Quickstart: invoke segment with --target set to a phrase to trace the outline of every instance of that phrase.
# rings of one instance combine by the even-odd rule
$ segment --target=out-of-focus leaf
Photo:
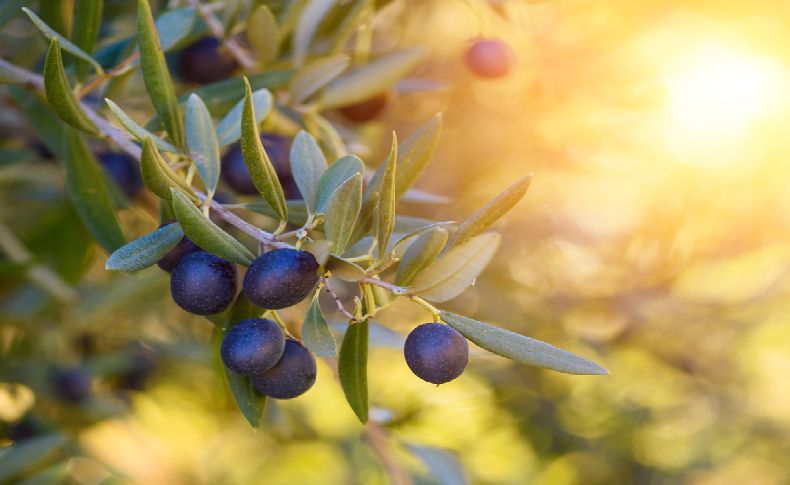
[[[395,184],[398,144],[394,131],[390,154],[386,162],[383,174],[379,188],[374,218],[375,232],[378,250],[378,257],[379,261],[383,260],[387,254],[387,248],[393,231],[395,220],[395,205],[396,201]]]
[[[22,7],[23,11],[49,41],[57,40],[61,48],[78,58],[83,60],[92,65],[98,74],[103,75],[104,71],[97,61],[74,44],[54,30],[48,25],[30,9],[26,7]]]
[[[348,11],[340,24],[335,30],[330,51],[332,54],[342,52],[346,47],[349,40],[362,23],[361,19],[370,13],[374,5],[370,0],[355,0],[354,4]]]
[[[307,223],[308,213],[302,200],[287,200],[286,204],[288,211],[288,222],[298,226],[302,226]],[[274,218],[279,218],[275,210],[264,200],[259,200],[242,205],[244,209]]]
[[[409,286],[414,280],[420,272],[431,265],[444,247],[448,238],[448,234],[447,230],[441,227],[436,227],[421,236],[409,246],[400,261],[398,270],[395,281],[395,284],[399,286]]]
[[[273,61],[277,56],[279,43],[278,36],[278,27],[276,19],[267,5],[261,4],[250,14],[247,20],[247,35],[260,65],[264,66]]]
[[[232,262],[245,265],[250,265],[255,256],[247,248],[215,224],[196,207],[183,192],[177,189],[171,189],[173,194],[172,199],[174,213],[185,234],[197,245],[208,252]]]
[[[21,7],[27,3],[27,0],[5,0],[4,2],[0,2],[0,28],[6,24],[13,19],[15,15],[17,15]]]
[[[282,221],[288,221],[288,212],[282,187],[277,174],[261,142],[255,110],[253,103],[253,94],[245,78],[245,94],[243,112],[241,119],[241,149],[245,164],[252,180],[256,188],[269,205],[273,208],[278,218]]]
[[[302,340],[309,350],[320,357],[333,358],[337,357],[336,344],[334,338],[322,313],[317,295],[312,300],[307,310],[302,327]]]
[[[211,112],[222,112],[232,106],[244,97],[244,83],[242,78],[233,78],[216,82],[196,89],[179,97],[179,102],[185,102],[190,94],[198,94],[204,101]],[[289,70],[278,70],[276,71],[269,71],[249,76],[249,82],[252,90],[257,91],[265,88],[271,90],[279,89],[287,85],[293,72]]]
[[[406,202],[425,204],[446,204],[452,200],[448,197],[435,194],[419,189],[413,188],[409,188],[400,199],[401,201]]]
[[[205,104],[199,96],[192,94],[187,101],[185,119],[185,132],[186,144],[190,157],[195,165],[206,187],[209,197],[213,195],[219,182],[220,170],[220,162],[219,145],[211,116]]]
[[[155,264],[180,242],[184,234],[179,224],[168,224],[123,246],[111,254],[105,264],[105,270],[131,272],[141,270]]]
[[[392,87],[395,83],[409,74],[421,61],[423,57],[423,49],[411,48],[393,52],[373,60],[334,79],[324,90],[320,100],[321,107],[326,109],[344,106],[364,101]]]
[[[308,63],[293,76],[289,88],[293,102],[302,103],[343,72],[350,65],[350,59],[347,55],[339,54],[330,56],[318,58]]]
[[[197,201],[191,189],[169,166],[159,153],[150,137],[144,137],[141,159],[141,173],[144,184],[159,197],[166,200],[171,200],[172,196],[171,188],[179,188],[185,192],[192,200]]]
[[[337,159],[348,154],[348,151],[342,138],[332,123],[318,112],[312,111],[304,115],[304,122],[307,130],[317,138],[322,149],[331,159]]]
[[[368,418],[367,356],[368,352],[368,322],[367,320],[357,323],[350,323],[343,339],[339,353],[338,367],[339,377],[346,399],[354,412],[362,423],[366,423]]]
[[[541,367],[569,374],[598,375],[609,374],[606,369],[593,362],[544,342],[521,335],[463,316],[448,312],[442,311],[440,316],[442,320],[460,332],[469,340],[484,349],[519,363]]]
[[[412,444],[406,444],[411,453],[426,465],[433,475],[438,481],[440,485],[463,485],[468,483],[464,475],[461,465],[454,455],[449,452],[435,448]]]
[[[107,186],[107,181],[101,169],[85,143],[80,133],[70,127],[67,131],[68,149],[64,162],[67,192],[85,226],[100,245],[109,252],[114,251],[125,244],[125,239],[121,230]]]
[[[331,271],[332,275],[344,281],[351,282],[357,282],[366,276],[365,271],[360,267],[354,263],[348,261],[336,256],[331,256],[327,262],[327,269]]]
[[[221,147],[229,145],[239,140],[241,133],[242,115],[245,103],[245,97],[237,103],[219,123],[216,130],[219,143]],[[259,124],[270,114],[273,104],[272,94],[269,90],[265,88],[252,92],[252,103],[254,107],[255,123]]]
[[[319,182],[318,192],[317,197],[316,212],[320,214],[325,213],[330,198],[337,188],[344,182],[357,173],[364,174],[364,164],[356,155],[348,155],[338,159],[329,166]]]
[[[103,0],[75,0],[74,7],[74,14],[72,34],[72,42],[86,53],[92,53],[96,45],[98,39],[102,16],[103,6]],[[83,80],[87,73],[88,64],[85,62],[77,62],[76,69],[78,79]]]
[[[396,84],[395,89],[398,93],[413,93],[426,92],[443,91],[450,88],[450,84],[444,82],[431,79],[412,78],[408,78],[402,80]]]
[[[459,227],[448,244],[448,249],[464,243],[471,238],[482,232],[516,205],[524,196],[532,180],[532,176],[530,175],[514,183],[498,195],[484,207],[480,209],[464,222]]]
[[[446,253],[417,276],[408,292],[417,295],[434,302],[445,302],[461,294],[468,286],[472,285],[477,277],[490,261],[497,249],[501,238],[499,234],[493,233],[485,233],[472,238],[464,244],[456,247]]]
[[[61,462],[36,472],[36,473],[21,481],[16,483],[16,485],[52,485],[56,484],[67,483],[68,481],[70,466],[69,460],[65,460]],[[105,484],[107,483],[105,479]]]
[[[26,77],[21,70],[18,69],[14,66],[9,64],[7,65],[0,65],[0,84],[20,84],[26,82]]]
[[[176,47],[186,38],[190,35],[197,19],[197,13],[193,7],[181,7],[166,12],[160,15],[156,18],[155,25],[162,51],[167,52]]]
[[[66,157],[65,144],[63,143],[64,133],[64,126],[52,112],[49,107],[40,100],[34,93],[16,86],[9,86],[8,89],[16,103],[24,114],[25,118],[35,133],[38,138],[57,158],[62,159]]]
[[[86,116],[71,89],[63,65],[58,39],[52,39],[45,61],[44,74],[45,94],[52,110],[64,121],[77,128],[92,134],[99,133],[93,122]]]
[[[356,173],[349,178],[338,187],[330,198],[327,207],[324,222],[324,227],[326,235],[333,244],[333,253],[342,255],[352,234],[361,207],[362,189],[362,174]]]
[[[105,99],[105,102],[111,111],[127,131],[138,140],[141,141],[146,137],[150,137],[156,146],[161,150],[176,153],[180,153],[179,149],[173,145],[148,131],[133,120],[115,103],[109,99]]]
[[[321,22],[334,5],[336,0],[307,0],[306,6],[302,9],[293,34],[293,61],[296,66],[301,66],[307,57],[316,31]]]
[[[173,84],[161,47],[148,0],[138,0],[137,19],[137,29],[141,68],[145,86],[157,114],[170,138],[176,146],[184,147],[184,131]]]
[[[290,162],[294,179],[304,199],[305,204],[310,214],[315,213],[317,201],[318,186],[321,178],[327,169],[327,162],[315,139],[305,131],[300,131],[294,139],[290,152]]]
[[[4,483],[29,467],[36,465],[65,444],[66,440],[62,435],[44,435],[46,436],[35,437],[19,442],[6,449],[0,456],[0,482]]]

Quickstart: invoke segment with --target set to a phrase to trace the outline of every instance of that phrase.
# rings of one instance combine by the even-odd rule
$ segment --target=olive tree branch
[[[329,285],[329,281],[326,276],[322,276],[322,281],[323,286],[332,297],[334,299],[337,308],[341,313],[352,321],[357,321],[357,317],[348,311],[344,306],[338,295],[333,291]]]

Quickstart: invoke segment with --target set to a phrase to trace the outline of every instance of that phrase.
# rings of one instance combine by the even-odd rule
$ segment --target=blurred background
[[[386,156],[389,129],[404,137],[436,112],[444,112],[445,125],[437,154],[417,186],[453,199],[448,205],[403,205],[407,213],[460,221],[516,179],[532,171],[535,179],[525,199],[496,228],[505,236],[500,252],[474,287],[444,307],[574,351],[609,368],[609,377],[571,376],[525,367],[475,349],[464,376],[439,388],[413,377],[402,358],[402,336],[428,317],[409,304],[396,305],[382,315],[370,357],[370,393],[375,417],[386,434],[388,456],[421,483],[453,483],[452,454],[470,483],[499,484],[734,483],[777,484],[790,482],[790,320],[790,135],[790,46],[786,25],[788,2],[511,0],[400,0],[387,3],[374,19],[375,49],[422,45],[429,53],[411,83],[401,83],[379,120],[352,127],[369,148],[362,157],[373,166]],[[329,364],[320,361],[316,387],[295,401],[269,402],[261,429],[252,431],[226,394],[209,358],[210,322],[181,312],[169,297],[167,276],[153,268],[134,275],[109,275],[102,269],[107,255],[93,243],[63,194],[61,169],[34,149],[33,134],[12,106],[12,93],[2,86],[0,202],[0,432],[4,445],[32,435],[63,436],[65,440],[36,464],[37,470],[78,483],[389,483],[380,454],[347,405]],[[476,78],[463,63],[464,52],[475,37],[503,39],[519,59],[512,75],[494,80]],[[25,46],[40,57],[46,44],[25,18],[18,16],[0,32],[3,55]],[[133,29],[133,9],[110,0],[107,8],[122,27],[107,38]],[[122,212],[124,222],[141,234],[155,225],[134,207]],[[66,380],[68,389],[89,388],[88,397],[71,403],[52,383]],[[129,83],[123,103],[146,105],[139,78]],[[68,373],[88,368],[88,383]],[[298,326],[299,312],[284,317]]]

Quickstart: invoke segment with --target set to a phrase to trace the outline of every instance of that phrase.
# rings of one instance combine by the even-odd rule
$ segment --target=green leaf
[[[303,227],[306,223],[308,218],[308,214],[305,206],[302,200],[287,200],[286,204],[288,211],[288,223]],[[245,209],[274,218],[279,218],[276,211],[264,200],[258,200],[253,202],[247,203],[242,206]]]
[[[400,261],[398,271],[395,280],[395,284],[399,286],[409,286],[420,273],[434,262],[448,240],[448,234],[447,230],[441,227],[435,227],[421,236],[409,246]]]
[[[265,66],[276,59],[278,51],[278,27],[276,19],[267,5],[263,4],[257,7],[249,16],[247,20],[247,35],[260,65]]]
[[[97,135],[98,131],[94,124],[83,111],[70,86],[63,66],[61,53],[58,40],[53,38],[46,56],[44,68],[44,78],[45,92],[49,105],[62,120],[79,129]]]
[[[103,6],[103,0],[75,0],[74,7],[74,16],[72,34],[72,41],[85,52],[89,53],[93,52],[98,39],[102,16]],[[87,73],[87,68],[88,64],[84,62],[78,62],[76,66],[77,75],[78,79],[84,80]]]
[[[209,252],[234,263],[249,265],[254,258],[253,254],[239,242],[215,224],[196,207],[183,192],[174,188],[172,192],[172,201],[174,213],[184,232],[196,245]]]
[[[310,214],[315,213],[317,201],[318,187],[320,180],[327,168],[327,162],[315,139],[305,131],[300,131],[294,139],[290,152],[290,162],[293,176]]]
[[[396,135],[393,131],[393,137],[391,150],[387,160],[385,166],[379,189],[374,218],[375,232],[378,250],[378,260],[383,261],[387,255],[387,247],[394,228],[395,218],[395,207],[396,201],[395,184],[397,157],[398,148]]]
[[[337,355],[335,340],[321,311],[317,294],[312,300],[307,310],[302,327],[302,340],[309,350],[320,357],[331,358],[335,358]]]
[[[161,150],[176,153],[182,153],[179,149],[173,145],[148,131],[133,120],[115,103],[111,100],[105,98],[105,102],[111,111],[127,131],[139,141],[143,141],[146,137],[150,137],[156,146]]]
[[[368,417],[367,356],[368,352],[368,322],[367,320],[357,323],[349,323],[339,353],[338,369],[340,382],[348,403],[362,423],[367,423]]]
[[[340,158],[331,164],[321,178],[319,182],[317,197],[316,212],[320,214],[325,213],[331,196],[339,186],[355,174],[364,174],[364,164],[356,155],[348,155]]]
[[[354,228],[361,207],[362,189],[362,174],[356,173],[349,178],[336,189],[330,198],[327,208],[324,221],[324,227],[327,238],[333,243],[333,254],[342,255],[346,248]]]
[[[431,302],[445,302],[459,295],[469,286],[473,284],[478,276],[490,261],[497,249],[501,238],[499,234],[493,233],[484,233],[473,238],[464,244],[456,247],[446,253],[418,275],[408,293],[418,295]]]
[[[15,86],[8,86],[9,92],[24,115],[25,119],[33,130],[40,141],[59,159],[63,159],[66,155],[65,144],[63,143],[64,135],[64,124],[59,121],[59,119],[43,101],[33,93],[25,89]]]
[[[4,451],[0,456],[0,482],[7,483],[7,481],[28,468],[36,465],[46,458],[52,453],[65,444],[66,440],[62,435],[56,434],[30,438],[15,444],[3,450]]]
[[[423,57],[423,50],[419,48],[411,48],[393,52],[373,60],[368,63],[346,73],[332,81],[324,90],[320,102],[322,109],[336,108],[364,101],[385,91],[407,75],[420,63]]]
[[[50,485],[68,483],[71,467],[71,461],[68,459],[47,467],[42,470],[38,470],[32,475],[19,482],[16,482],[15,485]],[[108,484],[107,479],[103,483]]]
[[[519,363],[536,366],[570,374],[597,375],[609,374],[607,370],[597,364],[572,353],[562,350],[547,343],[518,334],[453,313],[442,311],[440,315],[441,319],[464,335],[467,339],[484,349]]]
[[[356,264],[334,255],[330,255],[327,265],[327,269],[331,272],[334,277],[347,282],[357,282],[367,276],[364,270]]]
[[[180,97],[178,101],[185,102],[190,94],[198,94],[204,101],[212,113],[226,111],[236,104],[238,100],[244,97],[244,84],[243,79],[239,77],[220,81],[195,89]],[[272,91],[284,87],[290,79],[292,74],[292,70],[275,70],[249,76],[249,82],[253,91],[257,91],[265,88]]]
[[[213,196],[219,182],[220,170],[220,160],[219,145],[211,116],[205,104],[199,96],[192,94],[187,101],[185,119],[185,130],[186,144],[190,157],[195,165],[206,187],[209,197]]]
[[[161,49],[165,53],[176,47],[191,34],[195,25],[197,18],[197,13],[193,7],[181,7],[166,12],[158,16],[155,21],[155,25],[158,36]]]
[[[105,264],[105,269],[111,271],[122,271],[131,272],[141,270],[155,264],[180,242],[184,234],[179,224],[168,224],[123,246],[111,254]]]
[[[49,41],[57,40],[62,49],[77,57],[91,64],[99,75],[103,75],[104,71],[97,61],[74,44],[54,30],[32,11],[26,7],[22,7],[23,11]]]
[[[277,174],[264,148],[260,138],[253,102],[253,96],[249,83],[245,80],[245,94],[243,112],[241,119],[241,149],[244,160],[251,178],[256,188],[269,205],[273,208],[278,218],[282,221],[288,221],[288,212],[283,191]]]
[[[242,98],[217,125],[217,136],[220,146],[226,146],[235,142],[241,137],[241,131],[242,115],[244,108],[246,98]],[[266,88],[252,92],[252,103],[254,107],[255,123],[260,124],[271,112],[273,105],[273,99],[270,91]]]
[[[355,0],[354,5],[349,8],[343,19],[334,31],[334,36],[330,50],[333,54],[343,51],[347,46],[349,41],[354,34],[364,22],[363,17],[368,16],[372,13],[372,9],[375,7],[374,2],[367,0]]]
[[[293,36],[293,61],[294,65],[299,66],[303,64],[309,53],[310,46],[320,23],[335,4],[335,0],[307,0],[307,3],[302,10],[295,28]]]
[[[289,88],[293,103],[302,103],[339,75],[346,70],[350,63],[350,59],[347,55],[339,54],[316,59],[310,62],[297,72],[292,79]]]
[[[167,163],[161,156],[157,150],[151,138],[146,136],[143,141],[143,145],[141,157],[141,173],[144,184],[159,197],[166,200],[171,200],[172,196],[171,188],[179,188],[188,194],[192,200],[197,201],[190,187],[171,169]]]
[[[303,118],[304,123],[307,130],[316,137],[323,152],[328,155],[330,159],[337,159],[348,154],[348,151],[342,138],[332,123],[316,111],[312,111],[305,114]]]
[[[138,44],[140,51],[140,61],[144,84],[158,116],[174,144],[180,147],[184,147],[184,131],[173,84],[161,47],[148,0],[138,0],[137,21]]]
[[[125,239],[121,230],[109,192],[106,179],[102,171],[79,132],[70,128],[67,131],[67,155],[64,160],[67,192],[85,226],[97,242],[108,252],[112,252],[125,244]]]
[[[451,239],[448,248],[451,248],[464,243],[471,238],[481,233],[515,206],[524,196],[532,180],[532,175],[523,178],[510,186],[497,196],[485,206],[477,211],[460,226]]]

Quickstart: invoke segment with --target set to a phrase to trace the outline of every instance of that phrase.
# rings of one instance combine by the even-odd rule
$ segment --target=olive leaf
[[[447,252],[417,276],[408,291],[409,294],[415,294],[433,302],[445,302],[461,294],[468,286],[472,285],[477,277],[490,261],[497,249],[501,238],[499,234],[493,233],[485,233],[474,237],[462,245],[456,247]]]
[[[339,53],[347,47],[348,42],[363,22],[363,17],[371,14],[374,5],[368,0],[355,0],[354,4],[349,8],[343,19],[335,30],[330,51],[333,54]]]
[[[27,0],[6,0],[0,4],[0,28],[6,24],[14,18],[19,11],[21,7],[27,3]]]
[[[241,119],[241,150],[247,169],[256,188],[266,201],[274,210],[278,218],[282,221],[288,221],[288,212],[283,191],[276,172],[262,144],[259,133],[256,118],[252,92],[248,82],[245,77],[245,94],[243,112]]]
[[[288,212],[288,222],[298,226],[302,226],[306,224],[308,219],[308,212],[302,200],[286,200],[286,205]],[[264,200],[258,200],[241,205],[241,207],[247,210],[274,218],[279,218],[277,212]]]
[[[148,0],[138,0],[137,19],[137,25],[138,43],[140,51],[140,61],[143,78],[146,89],[158,116],[174,144],[180,147],[184,147],[184,131],[173,84],[161,47]]]
[[[89,53],[93,51],[96,45],[98,39],[101,22],[103,7],[103,0],[76,0],[74,4],[74,15],[72,33],[72,40],[76,46],[85,52]],[[79,61],[76,65],[77,78],[81,80],[85,79],[88,63]]]
[[[447,204],[452,200],[448,197],[439,195],[423,190],[414,188],[409,188],[402,196],[399,200],[406,202],[425,204]]]
[[[105,176],[86,144],[80,133],[72,128],[67,128],[66,136],[67,140],[67,155],[64,160],[65,175],[67,192],[84,225],[99,244],[110,253],[123,246],[126,242],[118,221],[110,194]]]
[[[290,150],[290,163],[294,180],[302,195],[309,214],[315,213],[317,201],[318,186],[321,178],[327,169],[327,163],[325,157],[313,136],[304,131],[300,131],[295,137]]]
[[[293,102],[298,103],[302,103],[343,72],[350,65],[350,59],[347,55],[339,54],[330,56],[318,58],[308,63],[294,75],[290,84],[289,89]]]
[[[408,450],[424,464],[431,472],[434,478],[438,481],[438,485],[466,485],[468,482],[465,477],[462,467],[456,456],[447,451],[431,447],[418,445],[411,443],[407,443],[406,446]]]
[[[336,159],[346,155],[348,151],[344,142],[337,130],[331,122],[316,111],[312,111],[304,115],[304,123],[308,131],[316,137],[322,150],[329,155],[330,159]]]
[[[360,102],[368,99],[388,89],[411,72],[422,60],[424,53],[421,48],[411,48],[393,52],[373,60],[366,64],[347,72],[336,78],[324,89],[319,103],[323,109],[335,108]]]
[[[16,86],[9,86],[8,90],[15,102],[22,112],[26,121],[27,121],[37,137],[46,147],[60,159],[65,158],[66,154],[65,146],[62,142],[64,137],[64,124],[60,122],[58,117],[54,115],[49,107],[44,103],[34,93]]]
[[[310,45],[321,21],[335,4],[335,0],[307,0],[307,3],[301,11],[293,35],[293,47],[292,49],[294,65],[301,66],[308,55]]]
[[[334,255],[330,255],[329,259],[327,262],[327,268],[332,274],[334,276],[341,280],[348,282],[357,282],[367,276],[364,270],[356,264]]]
[[[441,227],[435,227],[417,238],[407,249],[400,261],[398,271],[395,280],[395,284],[399,286],[409,286],[421,271],[430,266],[435,260],[444,247],[448,239],[448,234],[447,230]]]
[[[477,211],[468,219],[462,223],[454,234],[448,245],[448,249],[461,244],[478,234],[482,232],[516,205],[524,196],[532,180],[532,174],[521,179],[510,186],[497,196],[485,206]]]
[[[354,412],[362,423],[366,423],[368,419],[368,397],[367,374],[368,346],[368,320],[349,324],[343,339],[339,353],[338,367],[339,377],[346,399]]]
[[[190,157],[195,165],[206,187],[209,197],[213,195],[219,182],[220,170],[220,160],[219,145],[211,116],[204,102],[199,96],[192,94],[187,101],[185,117],[185,134],[186,144]]]
[[[326,235],[333,244],[333,252],[341,256],[346,248],[354,228],[361,207],[362,189],[362,174],[356,173],[350,177],[337,188],[329,200],[324,221],[324,227]]]
[[[445,322],[457,330],[469,340],[484,349],[519,363],[541,367],[569,374],[596,375],[609,374],[606,369],[593,362],[544,342],[509,331],[453,313],[442,311],[440,317]]]
[[[96,60],[63,36],[49,26],[37,15],[33,11],[26,7],[22,7],[22,11],[27,15],[34,24],[51,43],[55,39],[63,49],[76,57],[91,64],[99,75],[104,75],[104,70]]]
[[[321,311],[318,295],[315,295],[307,309],[301,332],[302,339],[307,348],[318,356],[328,358],[335,358],[337,355],[336,344],[335,340]]]
[[[48,102],[53,111],[64,121],[77,128],[92,134],[98,134],[96,126],[85,114],[70,87],[64,68],[58,39],[53,38],[46,56],[44,68],[44,78],[45,94]]]
[[[105,263],[105,270],[131,272],[144,269],[156,263],[178,244],[184,235],[181,227],[177,224],[168,224],[135,240],[130,242],[113,252]]]
[[[241,133],[242,116],[245,104],[246,97],[243,97],[227,114],[218,124],[216,129],[218,141],[221,147],[229,145],[239,140]],[[273,104],[273,99],[270,91],[266,88],[252,92],[252,104],[254,108],[254,119],[256,124],[260,124],[271,112]],[[245,89],[249,82],[245,77]]]
[[[111,100],[105,98],[105,102],[111,111],[126,130],[139,141],[143,141],[145,137],[150,137],[158,149],[165,151],[176,153],[180,153],[179,149],[173,145],[150,132],[138,124],[130,117],[115,103]]]
[[[378,193],[378,197],[374,217],[375,232],[378,250],[378,260],[381,261],[387,256],[388,244],[393,231],[395,220],[395,205],[396,201],[395,184],[397,157],[398,146],[396,134],[393,131],[393,139],[390,153],[386,162]]]
[[[250,265],[255,256],[247,248],[215,224],[198,209],[183,192],[177,189],[171,188],[173,209],[176,217],[184,232],[196,245],[209,252],[229,261],[245,265]]]
[[[316,209],[317,213],[321,214],[325,213],[331,196],[341,184],[357,173],[364,174],[364,164],[356,155],[347,155],[338,159],[330,165],[319,181]]]
[[[277,22],[273,14],[267,5],[261,4],[250,14],[247,20],[247,35],[260,64],[264,66],[276,59],[278,51],[278,27]]]
[[[197,199],[190,188],[183,179],[176,174],[158,152],[151,137],[146,136],[143,140],[143,145],[141,157],[141,173],[144,184],[159,197],[166,200],[171,200],[172,196],[171,188],[179,188],[185,192],[193,201],[197,202]]]
[[[188,38],[193,31],[197,20],[197,13],[194,7],[182,7],[170,10],[158,16],[155,21],[155,26],[162,52],[166,53],[180,45],[184,40]]]
[[[179,102],[185,102],[191,94],[196,94],[202,98],[212,113],[223,113],[239,102],[237,101],[244,97],[244,83],[242,78],[238,77],[223,80],[195,89],[179,97]],[[257,91],[265,88],[272,91],[287,86],[292,74],[292,70],[273,70],[249,76],[248,79],[252,90]],[[153,119],[145,126],[150,128],[149,123],[153,123]]]
[[[250,303],[241,293],[219,328],[214,328],[218,338],[213,339],[213,356],[225,378],[229,388],[240,411],[253,428],[258,428],[265,407],[266,397],[260,394],[253,388],[250,378],[235,373],[227,369],[222,363],[220,355],[221,343],[228,331],[239,321],[260,316],[260,310]]]
[[[4,448],[3,452],[0,456],[0,482],[6,483],[27,468],[35,465],[42,461],[55,451],[63,446],[66,442],[65,436],[58,434],[47,434],[49,435],[35,436],[18,442],[8,447]]]

